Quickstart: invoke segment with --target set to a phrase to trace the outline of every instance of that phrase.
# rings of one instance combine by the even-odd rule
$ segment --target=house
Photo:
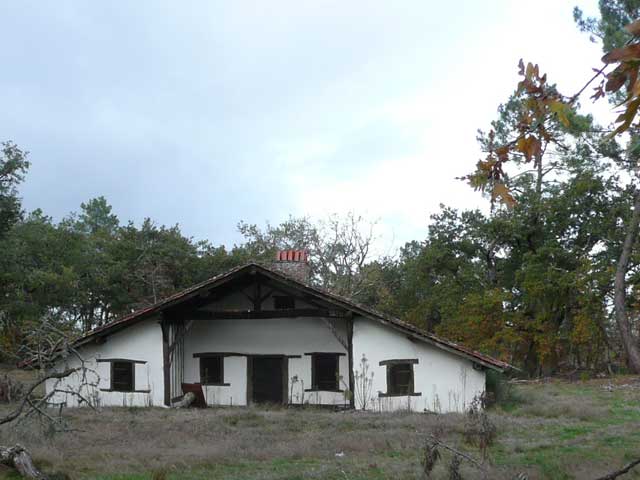
[[[446,412],[465,410],[474,398],[484,391],[486,370],[505,371],[508,364],[427,333],[413,326],[307,284],[309,269],[306,252],[289,250],[279,253],[277,261],[269,267],[253,263],[231,270],[94,330],[78,340],[76,346],[90,372],[92,386],[85,386],[84,395],[103,406],[168,406],[183,395],[183,389],[201,386],[207,405],[234,406],[265,402],[284,404],[308,404],[387,411],[406,409]],[[68,388],[78,388],[81,381],[78,375],[63,380]],[[72,405],[77,399],[57,393],[54,400]],[[59,368],[78,365],[78,360],[68,358],[60,362]],[[51,379],[46,385],[49,392],[55,387]]]

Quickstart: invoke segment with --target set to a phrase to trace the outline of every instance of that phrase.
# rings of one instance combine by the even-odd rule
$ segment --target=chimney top
[[[276,257],[276,261],[297,262],[308,262],[308,252],[305,250],[298,250],[290,249],[288,250],[282,250],[277,252]]]
[[[272,265],[272,268],[286,275],[304,283],[308,283],[310,280],[311,268],[309,264],[309,255],[307,250],[301,250],[290,249],[277,252],[275,261]]]

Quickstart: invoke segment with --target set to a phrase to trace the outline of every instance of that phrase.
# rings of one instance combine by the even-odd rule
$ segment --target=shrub
[[[152,480],[167,480],[168,476],[166,470],[162,469],[159,469],[152,472]]]
[[[507,409],[512,408],[522,400],[518,395],[512,384],[509,383],[507,377],[503,374],[493,371],[488,371],[486,375],[486,393],[485,404],[488,408],[497,405]]]
[[[497,432],[497,428],[489,418],[484,408],[484,403],[483,396],[474,398],[468,411],[464,429],[464,436],[467,443],[478,446],[482,454],[483,459],[486,459],[488,454],[488,448],[494,443]]]
[[[0,403],[10,403],[22,397],[25,390],[25,387],[23,383],[12,379],[12,378],[6,375],[0,377]]]

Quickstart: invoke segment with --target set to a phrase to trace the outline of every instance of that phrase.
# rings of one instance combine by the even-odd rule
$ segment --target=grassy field
[[[135,409],[103,409],[97,414],[85,409],[72,410],[66,415],[75,432],[49,434],[33,423],[26,423],[9,431],[0,429],[0,444],[19,442],[30,448],[38,465],[46,472],[62,472],[72,479],[102,479],[107,480],[162,479],[326,479],[330,480],[385,479],[421,479],[420,455],[427,435],[440,430],[446,442],[478,458],[478,450],[464,441],[464,414],[433,415],[420,413],[372,414],[357,412],[331,412],[318,410],[234,408],[197,410]],[[640,378],[619,377],[614,379],[571,383],[557,381],[514,386],[511,401],[488,412],[498,431],[487,465],[491,479],[510,479],[524,471],[530,479],[590,479],[613,470],[640,456]],[[445,467],[451,457],[445,452],[433,478],[447,478]],[[464,479],[483,478],[478,471],[465,464],[462,470]],[[13,473],[0,467],[0,480],[17,478]],[[621,478],[640,480],[640,469]]]

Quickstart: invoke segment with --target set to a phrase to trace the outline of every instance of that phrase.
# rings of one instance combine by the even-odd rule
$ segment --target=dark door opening
[[[250,358],[251,364],[251,385],[252,389],[251,400],[256,403],[273,403],[282,404],[284,400],[284,372],[284,357],[257,356]]]

